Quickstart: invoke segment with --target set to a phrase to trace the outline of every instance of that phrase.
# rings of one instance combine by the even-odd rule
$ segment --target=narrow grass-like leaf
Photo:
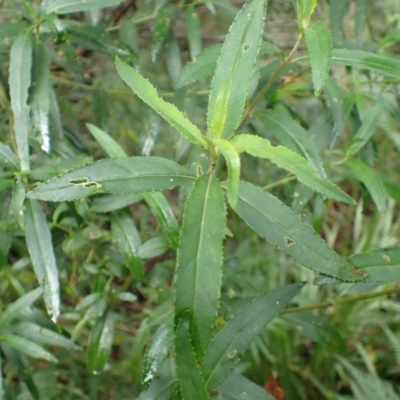
[[[117,57],[115,62],[117,70],[121,78],[131,87],[135,94],[151,107],[169,123],[181,133],[186,139],[195,144],[207,147],[207,143],[205,139],[198,128],[193,124],[173,105],[164,101],[158,94],[155,88],[151,85],[149,81],[143,77],[133,68],[129,66]]]
[[[159,372],[165,359],[168,355],[174,339],[174,333],[171,325],[162,324],[157,330],[154,335],[151,342],[147,348],[142,363],[143,367],[142,368],[141,381],[145,388],[147,388]]]
[[[120,194],[138,193],[148,191],[159,191],[174,188],[196,178],[185,168],[174,162],[167,159],[156,157],[134,157],[132,158],[107,159],[74,169],[58,177],[52,179],[42,184],[26,195],[30,198],[52,201],[67,201],[85,197],[95,192],[101,191]]]
[[[263,388],[254,383],[243,376],[232,373],[217,389],[218,391],[225,399],[256,400],[277,400]]]
[[[86,125],[88,129],[93,136],[103,149],[110,158],[119,158],[126,157],[126,154],[119,144],[107,133],[94,125],[87,123]]]
[[[232,141],[232,143],[238,152],[246,152],[256,157],[266,158],[280,167],[295,174],[301,182],[315,191],[327,197],[350,204],[355,204],[354,200],[337,186],[326,178],[324,179],[319,178],[317,170],[306,160],[302,157],[283,146],[272,146],[267,139],[247,134],[243,134],[235,137]]]
[[[54,12],[57,14],[64,14],[77,12],[89,10],[91,8],[99,8],[116,6],[120,4],[123,0],[54,0],[56,1],[49,0],[45,0],[42,6],[45,13],[50,13]]]
[[[148,389],[140,394],[137,400],[170,400],[171,396],[174,391],[176,384],[176,378],[168,377],[164,377],[153,381]]]
[[[29,153],[28,136],[30,129],[29,107],[27,103],[28,97],[28,91],[31,84],[32,47],[31,31],[27,30],[26,32],[21,32],[11,47],[10,62],[9,78],[11,105],[14,117],[14,131],[21,168],[22,172],[29,170]]]
[[[20,312],[28,306],[32,304],[34,301],[40,297],[42,293],[42,289],[39,287],[27,293],[14,302],[8,305],[6,309],[0,314],[0,329],[6,327],[14,318],[18,316]]]
[[[188,5],[185,11],[185,17],[187,33],[189,47],[190,53],[192,60],[195,60],[197,55],[200,53],[201,49],[202,42],[201,33],[201,26],[200,22],[199,15],[196,9],[193,5]]]
[[[15,335],[8,334],[0,335],[0,343],[6,344],[16,350],[31,357],[53,362],[57,362],[57,359],[50,353],[35,343],[29,340],[19,336]]]
[[[202,367],[203,376],[206,382],[207,391],[213,389],[221,384],[227,378],[238,363],[241,356],[256,336],[262,332],[266,326],[300,291],[305,283],[296,283],[270,291],[247,304],[237,312],[235,316],[217,333],[207,350]]]
[[[159,10],[156,14],[155,19],[153,26],[152,45],[151,53],[152,57],[152,61],[155,62],[156,58],[162,47],[167,37],[170,30],[171,21],[174,16],[176,12],[176,6],[168,3],[164,4]]]
[[[34,126],[41,138],[41,144],[42,150],[48,153],[50,152],[50,128],[49,123],[50,101],[50,90],[51,86],[49,66],[49,57],[45,46],[40,42],[36,41],[34,48],[34,53],[33,64],[31,100],[32,120]]]
[[[43,290],[43,294],[46,307],[48,313],[55,323],[60,312],[59,284],[57,267],[54,254],[50,231],[47,224],[46,217],[41,207],[37,201],[28,199],[26,202],[26,213],[25,217],[26,233],[26,239],[27,245],[36,276]]]
[[[332,63],[335,63],[347,66],[355,67],[355,68],[371,70],[395,78],[400,79],[400,61],[392,57],[384,56],[359,50],[339,49],[333,49],[332,54]]]
[[[240,177],[240,158],[238,153],[229,141],[222,139],[217,139],[213,141],[218,147],[225,159],[228,169],[228,187],[227,189],[228,201],[232,208],[235,208],[237,201],[238,186]]]
[[[382,114],[383,108],[379,102],[370,112],[368,112],[360,127],[356,133],[351,140],[348,147],[345,154],[349,157],[355,155],[370,139],[374,133],[377,125]]]
[[[299,333],[316,342],[328,347],[330,351],[339,352],[343,354],[347,352],[346,345],[344,341],[336,329],[335,329],[323,318],[308,312],[297,312],[285,315],[285,318],[290,325],[297,329]]]
[[[208,114],[207,118],[208,128],[212,137],[217,138],[221,137],[225,139],[230,138],[240,122],[251,81],[255,70],[257,57],[260,47],[263,32],[266,4],[266,0],[249,0],[243,7],[236,17],[227,35],[217,63],[216,70],[212,81],[208,107]],[[215,122],[221,120],[220,104],[226,104],[226,117],[221,125]]]
[[[40,343],[48,345],[61,347],[67,349],[73,349],[78,350],[81,348],[71,340],[64,336],[52,330],[48,329],[29,321],[25,321],[23,322],[18,322],[17,324],[13,324],[11,328],[13,332],[17,334],[35,342],[36,343]]]
[[[123,255],[130,256],[136,255],[141,244],[141,239],[139,233],[136,228],[132,220],[132,218],[125,214],[121,213],[114,213],[111,218],[111,229],[113,240],[117,245]]]
[[[182,400],[205,400],[209,399],[205,386],[204,379],[198,365],[191,340],[190,323],[191,318],[190,317],[189,312],[184,312],[180,317],[177,324],[175,337],[176,363],[177,375],[180,387],[180,391],[182,396]]]
[[[197,358],[201,360],[210,341],[215,318],[218,307],[222,270],[222,244],[225,232],[225,204],[221,185],[213,175],[203,175],[195,183],[186,202],[180,241],[177,257],[177,265],[175,279],[175,321],[177,322],[184,311],[189,310],[191,321],[191,335]]]
[[[323,21],[319,21],[311,27],[304,29],[304,32],[308,51],[310,58],[315,96],[319,96],[326,82],[330,68],[331,62],[332,40],[331,33],[326,25]]]
[[[283,145],[296,152],[302,155],[310,161],[318,171],[321,178],[325,178],[326,176],[322,161],[319,155],[315,144],[312,140],[307,132],[295,121],[284,107],[277,107],[273,110],[263,111],[257,114],[258,119],[266,126]]]
[[[4,144],[0,142],[0,163],[4,165],[7,165],[11,167],[15,170],[19,170],[19,162],[18,158],[9,146]]]
[[[364,273],[357,270],[331,248],[327,244],[317,233],[288,207],[277,198],[269,193],[264,191],[260,188],[249,183],[240,182],[239,189],[238,203],[235,211],[254,231],[285,252],[302,265],[315,271],[347,281],[356,281],[361,280],[365,277]]]
[[[182,71],[178,77],[174,85],[175,89],[183,87],[213,74],[215,71],[217,60],[222,48],[222,44],[217,44],[204,49],[201,53],[196,56],[196,60],[185,65]]]
[[[179,237],[179,225],[168,201],[164,195],[158,191],[154,193],[143,193],[143,198],[148,205],[160,224],[165,238],[171,246],[175,249],[178,247]]]
[[[109,311],[97,321],[90,332],[86,356],[87,356],[87,368],[90,373],[97,373],[102,371],[109,358],[113,341],[115,318],[114,314],[110,311]]]
[[[379,174],[371,167],[362,161],[358,159],[351,159],[346,162],[346,164],[350,169],[353,175],[365,185],[378,209],[380,213],[384,212],[387,206],[388,194],[383,183],[380,178]]]

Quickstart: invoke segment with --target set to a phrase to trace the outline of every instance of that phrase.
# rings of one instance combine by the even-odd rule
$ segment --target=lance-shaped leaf
[[[43,290],[43,294],[46,307],[48,313],[55,323],[60,312],[59,284],[58,276],[58,272],[51,239],[51,234],[47,224],[46,217],[41,207],[37,201],[33,200],[26,200],[26,207],[25,221],[26,231],[26,239],[27,245],[36,276]]]
[[[198,360],[202,359],[210,340],[218,305],[222,271],[222,244],[225,232],[225,204],[221,185],[213,175],[203,175],[195,183],[186,202],[179,248],[178,247],[175,289],[175,321],[177,322],[184,311],[189,310],[191,321],[190,327],[193,344]]]
[[[189,312],[184,312],[178,321],[175,337],[176,363],[177,375],[183,400],[208,400],[209,398],[205,386],[204,379],[198,365],[191,341],[190,320]]]
[[[141,245],[141,239],[139,233],[136,228],[132,220],[132,218],[125,214],[121,213],[114,213],[111,218],[111,229],[113,237],[113,241],[116,243],[122,254],[123,254],[129,257],[130,256],[136,255],[138,250]]]
[[[257,114],[258,119],[266,126],[283,145],[296,152],[302,155],[310,161],[318,171],[321,178],[325,178],[326,176],[324,168],[315,144],[312,140],[307,132],[295,121],[284,107],[276,107],[275,109],[261,112]]]
[[[133,68],[129,66],[117,57],[115,62],[117,70],[120,76],[132,89],[139,98],[140,98],[162,117],[182,134],[186,139],[195,144],[207,147],[207,143],[205,139],[198,128],[193,124],[173,105],[164,101],[158,94],[156,90],[147,79],[142,76]]]
[[[93,327],[90,333],[86,356],[87,356],[87,368],[90,373],[97,373],[102,371],[110,355],[113,341],[115,318],[114,314],[110,311],[109,311],[97,321]]]
[[[217,389],[219,393],[221,393],[223,397],[229,399],[252,400],[277,400],[263,388],[254,383],[243,376],[232,373]]]
[[[360,270],[369,275],[362,281],[366,283],[391,282],[400,282],[400,247],[394,245],[394,247],[372,250],[368,252],[355,254],[347,258],[348,262],[350,263]],[[315,284],[329,284],[340,283],[340,281],[333,278],[321,275],[316,278]]]
[[[54,0],[56,1],[49,0],[45,0],[42,6],[45,13],[50,13],[54,12],[57,14],[64,14],[77,12],[84,11],[94,8],[110,7],[119,5],[123,0]]]
[[[230,138],[240,122],[251,81],[255,70],[257,57],[260,47],[264,24],[266,5],[266,0],[251,0],[246,3],[236,17],[227,35],[217,63],[216,70],[212,81],[208,107],[208,114],[207,118],[208,128],[212,137],[217,138],[221,137],[226,139]]]
[[[222,48],[222,44],[216,44],[205,49],[197,56],[195,61],[186,64],[177,79],[174,86],[176,89],[180,88],[204,78],[213,74],[215,70],[217,60]]]
[[[196,178],[187,169],[174,162],[167,159],[156,157],[134,157],[130,158],[107,159],[74,169],[58,177],[49,180],[28,193],[27,197],[49,201],[67,201],[85,197],[95,192],[101,191],[120,194],[138,193],[148,191],[161,191],[181,185]]]
[[[297,283],[273,290],[253,300],[240,309],[234,317],[218,332],[208,348],[202,367],[203,376],[206,382],[207,391],[213,389],[221,384],[230,374],[237,365],[241,356],[256,336],[262,332],[267,324],[299,293],[305,283]]]
[[[172,344],[173,343],[174,333],[171,325],[162,324],[155,333],[150,344],[147,348],[144,357],[141,378],[142,385],[147,388],[159,372],[165,359],[168,355]]]
[[[308,225],[296,214],[276,197],[249,183],[240,182],[239,187],[238,203],[235,211],[254,231],[288,254],[299,263],[308,268],[346,281],[358,281],[364,278],[365,274],[357,270],[337,253]]]
[[[0,316],[0,329],[6,327],[14,318],[18,316],[20,312],[30,305],[38,298],[39,298],[42,293],[42,289],[39,287],[30,292],[27,293],[14,302],[8,305],[6,309],[2,313]]]
[[[107,133],[94,125],[88,123],[86,126],[90,132],[93,136],[110,158],[122,158],[127,156],[126,154],[119,144]]]
[[[265,158],[282,168],[293,173],[301,182],[315,191],[327,197],[350,204],[355,204],[354,200],[337,186],[326,178],[324,179],[319,178],[317,171],[307,160],[283,146],[272,146],[267,139],[247,134],[235,136],[232,143],[238,152],[246,152],[256,157]]]
[[[400,79],[400,60],[391,57],[379,55],[372,53],[358,50],[340,49],[333,49],[332,54],[332,62],[335,63],[347,66],[370,70],[395,78]]]
[[[201,49],[202,42],[201,31],[201,27],[199,15],[196,9],[193,5],[188,5],[185,11],[185,18],[187,33],[189,47],[190,53],[192,60],[195,60],[197,55],[200,53]]]
[[[229,141],[222,139],[215,139],[214,142],[224,157],[228,168],[228,182],[227,189],[228,201],[232,208],[236,207],[238,187],[240,176],[240,158],[238,153],[234,147]]]
[[[49,66],[49,58],[45,46],[40,42],[36,41],[34,48],[33,73],[31,100],[32,118],[34,126],[41,138],[41,146],[43,151],[48,152],[50,151],[50,134],[49,123],[50,101],[50,90],[51,86]]]
[[[9,80],[11,104],[14,117],[14,132],[22,171],[29,170],[29,155],[28,136],[30,129],[29,107],[27,103],[28,97],[28,91],[31,84],[32,47],[31,31],[29,30],[25,32],[21,32],[12,45],[10,57],[10,67]]]
[[[137,400],[170,400],[171,396],[174,391],[176,384],[176,378],[168,377],[163,377],[152,382],[149,388],[145,391],[140,394]]]
[[[285,318],[290,325],[297,329],[299,333],[316,342],[328,347],[331,351],[343,353],[347,353],[346,344],[336,329],[332,326],[323,318],[308,312],[295,312],[297,313],[286,314]]]
[[[348,147],[345,154],[349,157],[355,155],[371,138],[374,133],[380,118],[382,114],[383,109],[382,104],[378,103],[374,108],[367,113],[360,127],[356,133],[351,140]]]
[[[384,212],[387,206],[388,196],[386,189],[377,171],[372,168],[368,165],[362,161],[358,159],[351,159],[346,162],[346,164],[349,168],[354,176],[363,183],[371,195],[371,196],[379,211],[380,212]]]
[[[156,193],[143,193],[143,198],[147,204],[150,208],[157,220],[160,224],[165,238],[171,246],[175,249],[178,247],[179,237],[179,227],[178,223],[169,203],[165,196],[162,193],[158,192]]]
[[[171,21],[175,14],[177,10],[175,5],[167,3],[159,9],[155,16],[155,20],[153,25],[152,46],[151,53],[152,57],[152,61],[155,62],[158,54],[161,49],[163,44],[166,39],[169,32],[170,31]]]
[[[331,63],[332,37],[330,31],[323,21],[319,21],[311,27],[304,29],[304,32],[308,51],[310,58],[315,96],[319,96],[326,82],[330,68]]]
[[[18,170],[19,168],[19,162],[18,158],[9,146],[4,144],[0,142],[0,163],[4,165],[8,165],[14,169],[14,170]]]
[[[6,344],[16,350],[31,357],[53,362],[57,362],[57,359],[50,353],[35,343],[29,340],[19,336],[15,335],[8,334],[0,335],[0,343]]]

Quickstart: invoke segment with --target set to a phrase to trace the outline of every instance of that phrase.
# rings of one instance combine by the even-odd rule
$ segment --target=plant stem
[[[255,108],[259,102],[264,96],[271,86],[279,76],[284,69],[292,60],[293,55],[297,50],[302,38],[302,34],[300,33],[296,42],[293,48],[290,53],[285,59],[278,69],[274,72],[270,78],[255,98],[250,104],[246,110],[242,118],[241,123],[249,116],[253,113]]]
[[[292,181],[296,179],[296,176],[295,176],[291,174],[287,176],[286,177],[274,182],[263,187],[263,190],[268,190],[275,187]]]
[[[318,309],[326,308],[332,306],[341,305],[369,299],[382,296],[396,293],[400,293],[400,286],[396,285],[397,286],[377,292],[370,292],[362,294],[355,295],[344,299],[339,299],[334,302],[326,302],[314,305],[300,307],[296,307],[288,308],[282,311],[281,314],[292,313],[307,311]]]

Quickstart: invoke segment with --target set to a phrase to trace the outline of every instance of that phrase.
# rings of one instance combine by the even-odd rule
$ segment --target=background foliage
[[[0,1],[0,136],[0,399],[155,399],[186,398],[196,391],[198,398],[256,399],[282,398],[283,390],[287,399],[399,399],[400,340],[398,315],[400,252],[399,247],[399,163],[400,6],[395,0],[268,1],[260,53],[253,64],[250,54],[255,48],[241,48],[250,52],[238,81],[230,83],[243,99],[250,90],[244,107],[224,100],[229,56],[237,44],[233,38],[225,59],[216,63],[228,31],[244,2],[201,1],[197,2],[93,0]],[[193,241],[181,233],[184,212],[186,224],[197,226],[199,197],[208,183],[215,194],[206,227],[211,228],[208,245],[198,251],[218,266],[223,260],[220,304],[213,329],[202,324],[197,338],[183,293],[192,293],[190,282],[175,277],[175,264],[185,265],[185,251]],[[95,174],[109,173],[125,155],[161,157],[130,159],[129,170],[167,171],[183,185],[178,189],[147,193],[157,184],[145,178],[135,193],[104,194],[84,197],[99,189],[99,183],[81,175],[71,175],[66,197],[51,186],[46,196],[38,183],[101,158],[120,159],[93,165]],[[301,262],[290,239],[277,230],[291,215],[285,205],[304,220],[346,261],[369,275],[362,283],[342,283],[343,275],[333,273],[330,255],[325,264]],[[235,359],[235,374],[207,395],[197,361],[206,377],[227,327],[240,323],[259,326],[256,337],[243,339],[241,361]],[[173,103],[202,132],[209,132],[223,156],[212,161],[202,146],[193,146],[188,139],[207,148],[210,144],[193,130],[182,138],[182,129],[170,123],[173,112],[153,95],[150,108],[124,84],[123,79],[138,93],[151,91],[144,81],[139,89],[129,64],[147,78],[166,102]],[[246,200],[270,202],[282,217],[272,229],[251,229],[241,220],[250,221],[242,202]],[[226,214],[217,179],[208,181],[206,172],[211,165],[224,185],[230,207]],[[241,179],[264,189],[251,196],[252,184],[236,184],[239,177],[235,153],[241,152]],[[302,231],[306,244],[320,243],[318,237]],[[204,354],[209,338],[219,331],[209,353]],[[259,318],[246,322],[245,316],[256,312],[260,306]],[[286,303],[277,307],[274,300],[285,293]],[[187,176],[200,177],[192,190]],[[227,141],[235,128],[241,135]],[[173,320],[173,307],[183,312]],[[287,304],[291,305],[264,327]],[[217,246],[224,236],[224,252]],[[319,275],[299,264],[327,274]],[[283,203],[273,203],[271,193]]]

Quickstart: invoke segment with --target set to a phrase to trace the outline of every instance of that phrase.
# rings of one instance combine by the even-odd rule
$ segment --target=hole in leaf
[[[387,255],[383,255],[383,259],[389,262],[391,261],[390,257]]]
[[[285,237],[286,242],[286,246],[289,247],[293,245],[294,243],[295,245],[295,240],[292,239],[288,237]]]
[[[251,47],[251,45],[249,44],[244,44],[242,48],[243,52],[247,52]]]
[[[237,353],[237,350],[233,350],[229,352],[228,355],[229,358],[233,359]]]
[[[88,177],[80,177],[82,178],[78,178],[70,179],[69,182],[70,185],[81,185],[86,184],[90,182]]]

